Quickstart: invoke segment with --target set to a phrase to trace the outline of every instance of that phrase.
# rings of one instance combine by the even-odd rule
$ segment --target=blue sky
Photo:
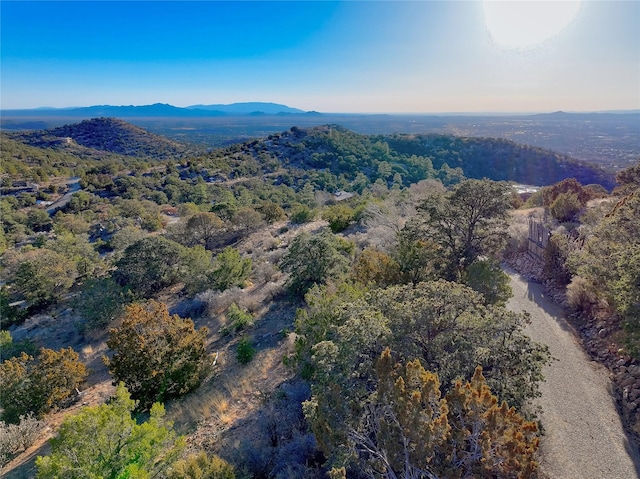
[[[2,0],[0,4],[1,24],[0,106],[4,109],[19,108],[168,103],[178,106],[251,101],[276,102],[303,109],[327,112],[384,112],[388,113],[586,111],[640,108],[640,1],[583,1],[571,21],[561,32],[543,42],[522,47],[500,43],[487,27],[488,12],[481,1],[343,2],[178,2],[156,1],[35,2]],[[539,18],[528,17],[531,29],[541,27],[563,5],[544,1],[548,10]],[[518,36],[523,29],[515,28],[511,35]],[[513,26],[516,19],[502,19]]]

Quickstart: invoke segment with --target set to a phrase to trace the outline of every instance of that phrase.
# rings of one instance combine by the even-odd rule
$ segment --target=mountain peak
[[[248,115],[258,112],[268,115],[275,115],[283,113],[296,114],[302,114],[306,111],[284,105],[270,102],[240,102],[229,104],[194,105],[185,107],[190,110],[202,110],[209,111],[213,110],[222,112],[227,114]]]

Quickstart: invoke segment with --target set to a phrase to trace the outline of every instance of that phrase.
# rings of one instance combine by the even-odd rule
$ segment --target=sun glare
[[[574,0],[568,1],[518,1],[514,0],[506,1],[484,0],[483,4],[486,26],[492,37],[499,46],[511,49],[525,49],[533,47],[542,43],[557,35],[570,24],[577,14],[580,7],[581,1]]]

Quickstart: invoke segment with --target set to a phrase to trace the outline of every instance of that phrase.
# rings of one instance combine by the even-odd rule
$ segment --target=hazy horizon
[[[344,112],[318,111],[317,109],[307,110],[300,114],[315,112],[325,115],[379,115],[402,116],[461,116],[465,115],[472,116],[508,116],[549,114],[558,113],[580,114],[601,113],[624,114],[633,114],[640,113],[640,109],[630,108],[632,109],[592,110],[562,110],[550,111],[546,110],[532,111],[447,111],[425,112],[360,112],[356,111],[350,112]],[[200,106],[205,106],[216,105],[217,103],[205,104],[201,103],[197,104],[180,106],[162,102],[156,102],[148,104],[131,104],[75,105],[57,107],[47,106],[48,105],[29,108],[2,108],[1,111],[27,111],[68,110],[81,109],[95,107],[140,107],[151,106],[159,104],[172,106],[180,108],[192,108]],[[228,104],[218,104],[224,106],[259,103],[266,104],[280,104],[275,102],[263,101],[242,101]],[[296,105],[281,105],[291,108],[297,108]]]
[[[509,2],[484,4],[480,1],[446,2],[117,2],[21,2],[1,1],[1,109],[16,109],[81,107],[99,105],[144,105],[163,103],[181,107],[203,104],[226,104],[258,101],[282,104],[307,111],[341,114],[529,114],[555,112],[590,112],[640,109],[640,2]]]

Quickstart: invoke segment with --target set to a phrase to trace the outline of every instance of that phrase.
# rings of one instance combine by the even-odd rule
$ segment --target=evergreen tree
[[[79,360],[78,354],[71,348],[64,348],[59,351],[42,348],[36,358],[23,352],[19,356],[8,359],[0,365],[0,388],[2,392],[0,399],[3,420],[10,422],[17,422],[21,416],[31,413],[39,416],[62,404],[84,380],[88,374],[86,367]]]
[[[76,266],[73,261],[58,253],[45,248],[41,248],[24,253],[21,257],[19,264],[13,276],[12,282],[17,292],[23,296],[30,305],[39,307],[54,303],[60,300],[65,293],[72,287],[77,274]]]
[[[192,245],[198,244],[202,245],[206,248],[211,248],[215,239],[223,232],[224,224],[220,218],[213,213],[207,212],[201,212],[195,214],[188,218],[185,229],[185,234],[187,238],[187,244]]]
[[[306,232],[301,233],[293,239],[281,264],[281,268],[290,275],[287,283],[290,290],[296,294],[303,295],[314,285],[323,283],[333,277],[337,277],[346,272],[348,261],[341,251],[344,247],[332,233],[325,231],[319,234],[313,235]]]
[[[507,236],[507,218],[510,207],[510,190],[506,184],[487,180],[466,180],[444,195],[436,194],[427,197],[420,206],[423,236],[441,246],[447,260],[447,278],[457,280],[465,269],[481,256],[496,254],[505,243]]]
[[[205,347],[205,341],[208,331],[205,327],[196,330],[191,319],[183,319],[176,315],[170,315],[165,304],[153,301],[146,304],[132,304],[126,308],[121,327],[110,329],[110,337],[106,344],[114,351],[113,356],[105,361],[116,382],[124,382],[134,399],[140,402],[140,408],[148,408],[155,402],[163,402],[170,398],[180,396],[198,387],[208,372],[210,363]]]
[[[124,386],[120,384],[117,389],[115,399],[107,404],[84,408],[77,414],[66,418],[61,427],[57,436],[51,440],[51,455],[37,458],[37,479],[86,479],[90,478],[113,479],[150,479],[162,476],[171,464],[176,461],[185,446],[184,439],[178,437],[172,429],[172,424],[166,421],[164,407],[160,404],[155,404],[151,409],[148,421],[139,424],[131,415],[137,405],[132,399]]]
[[[242,258],[238,250],[229,246],[216,256],[214,262],[213,269],[209,275],[209,279],[214,289],[221,291],[228,289],[233,286],[244,287],[252,271],[252,260],[249,258]]]
[[[126,248],[121,259],[116,264],[117,269],[112,276],[121,286],[127,286],[137,295],[144,297],[149,297],[166,287],[170,286],[179,281],[182,271],[182,259],[185,249],[179,244],[160,236],[152,236],[141,239]]]
[[[370,478],[446,478],[493,477],[520,479],[536,478],[538,466],[535,457],[539,444],[536,422],[527,421],[504,401],[501,405],[486,384],[479,366],[469,382],[457,381],[451,392],[442,399],[438,376],[424,369],[418,360],[410,361],[404,366],[393,363],[388,347],[376,363],[377,389],[370,397],[357,427],[351,430],[350,436],[359,459],[365,465],[364,472]]]

